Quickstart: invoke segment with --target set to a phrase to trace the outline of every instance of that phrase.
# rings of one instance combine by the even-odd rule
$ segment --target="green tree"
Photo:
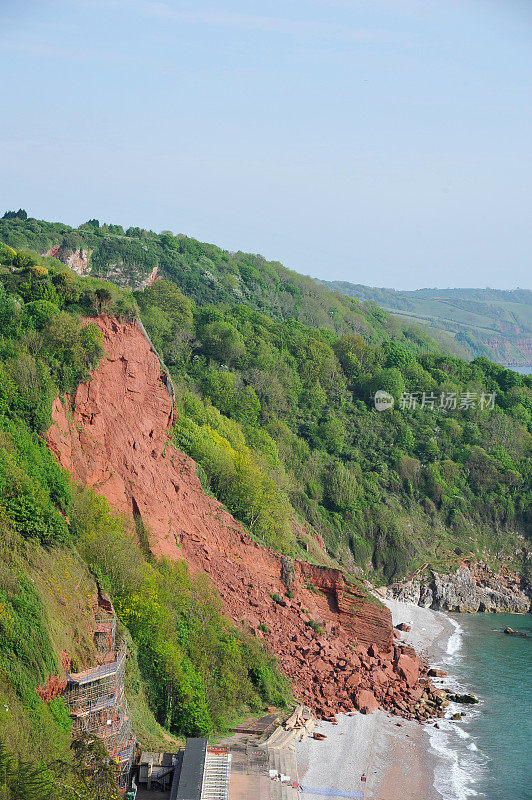
[[[205,355],[221,363],[229,366],[235,362],[244,355],[246,349],[242,334],[229,322],[218,321],[207,324],[202,330],[200,334],[202,349]]]
[[[95,800],[118,800],[119,795],[117,788],[117,783],[119,768],[117,762],[108,753],[102,741],[92,734],[83,734],[73,740],[71,746],[73,761],[73,771],[82,786],[89,792],[89,796]]]
[[[390,340],[385,342],[382,346],[385,354],[385,367],[390,368],[396,367],[402,370],[412,363],[415,360],[413,354],[409,351],[395,342]]]
[[[332,465],[328,472],[325,487],[325,498],[327,503],[333,510],[346,512],[354,507],[357,495],[357,482],[354,474],[340,462],[336,461]]]
[[[193,324],[193,305],[190,299],[186,297],[174,283],[161,278],[141,292],[136,292],[135,296],[142,310],[148,309],[152,304],[160,310],[171,324],[172,333],[179,328],[191,329]]]
[[[343,451],[346,434],[346,426],[339,418],[331,417],[322,422],[319,427],[319,434],[328,452],[337,455]]]
[[[51,774],[44,766],[38,766],[21,758],[14,758],[0,739],[0,800],[47,800],[51,797],[57,797]]]
[[[376,392],[380,390],[384,390],[393,396],[397,407],[400,399],[406,388],[404,379],[399,369],[395,367],[391,368],[386,368],[378,370],[368,382],[369,394],[368,400],[371,402]]]
[[[333,348],[347,377],[352,380],[361,373],[368,372],[372,370],[377,362],[377,355],[374,348],[367,344],[360,335],[347,334],[343,336],[335,342]]]
[[[10,219],[16,219],[27,220],[28,216],[26,210],[20,208],[18,211],[6,211],[1,219],[9,220]]]
[[[238,421],[245,425],[253,427],[257,425],[261,410],[261,405],[255,391],[252,386],[246,385],[239,393],[236,402],[236,407],[234,415]]]
[[[227,416],[231,416],[235,412],[237,401],[237,379],[235,374],[226,370],[208,370],[202,382],[203,392],[221,412]]]

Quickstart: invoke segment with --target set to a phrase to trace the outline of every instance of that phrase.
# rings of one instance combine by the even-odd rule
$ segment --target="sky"
[[[405,289],[459,286],[531,288],[532,218],[532,4],[531,0],[163,0],[0,0],[0,210],[25,208],[30,216],[77,225],[88,219],[183,233],[228,249],[260,253],[302,273],[326,279]]]

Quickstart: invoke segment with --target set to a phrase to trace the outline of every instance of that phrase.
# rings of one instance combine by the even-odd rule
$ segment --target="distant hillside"
[[[433,336],[440,332],[447,334],[472,357],[484,356],[507,367],[532,366],[532,291],[523,289],[507,291],[488,289],[422,289],[414,291],[397,291],[392,289],[378,288],[338,281],[327,282],[318,280],[319,284],[365,302],[372,301],[399,318],[427,326]]]
[[[279,321],[294,320],[314,328],[325,328],[339,335],[354,333],[360,335],[370,344],[377,345],[386,339],[393,339],[413,352],[432,352],[440,350],[467,359],[469,351],[447,334],[438,330],[428,332],[412,320],[401,320],[385,312],[372,302],[362,302],[318,285],[314,280],[284,267],[280,262],[268,261],[261,255],[226,251],[212,244],[203,243],[183,235],[174,236],[169,231],[159,234],[137,227],[124,230],[120,225],[100,224],[98,220],[91,220],[75,229],[62,223],[52,223],[25,217],[25,211],[7,213],[0,221],[0,240],[16,249],[28,249],[58,259],[73,269],[77,274],[106,279],[123,288],[142,289],[161,277],[168,278],[177,284],[184,293],[200,305],[207,303],[223,303],[229,306],[246,305]]]

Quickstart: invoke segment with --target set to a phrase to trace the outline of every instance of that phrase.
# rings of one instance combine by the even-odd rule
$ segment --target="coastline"
[[[316,730],[326,735],[327,739],[320,741],[309,738],[297,745],[297,756],[300,782],[303,786],[346,793],[344,797],[363,792],[365,800],[441,800],[444,795],[435,788],[436,777],[445,773],[449,768],[447,759],[435,749],[431,741],[435,732],[432,725],[405,720],[379,709],[371,715],[364,715],[358,712],[337,715],[338,725],[321,721]],[[423,659],[432,666],[440,665],[448,651],[448,644],[456,633],[456,624],[444,614],[414,605],[379,597],[391,609],[394,626],[404,621],[411,626],[411,631],[401,634],[402,641],[412,645]],[[304,790],[305,800],[320,800],[324,794],[308,792]],[[360,780],[365,773],[366,783]]]

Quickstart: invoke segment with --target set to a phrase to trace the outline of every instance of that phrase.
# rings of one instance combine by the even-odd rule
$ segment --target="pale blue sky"
[[[76,225],[89,218],[184,233],[232,249],[260,252],[308,275],[399,288],[463,286],[530,287],[532,240],[532,0],[215,0],[17,0],[0,0],[1,122],[0,131],[0,207],[25,207],[31,215]]]

